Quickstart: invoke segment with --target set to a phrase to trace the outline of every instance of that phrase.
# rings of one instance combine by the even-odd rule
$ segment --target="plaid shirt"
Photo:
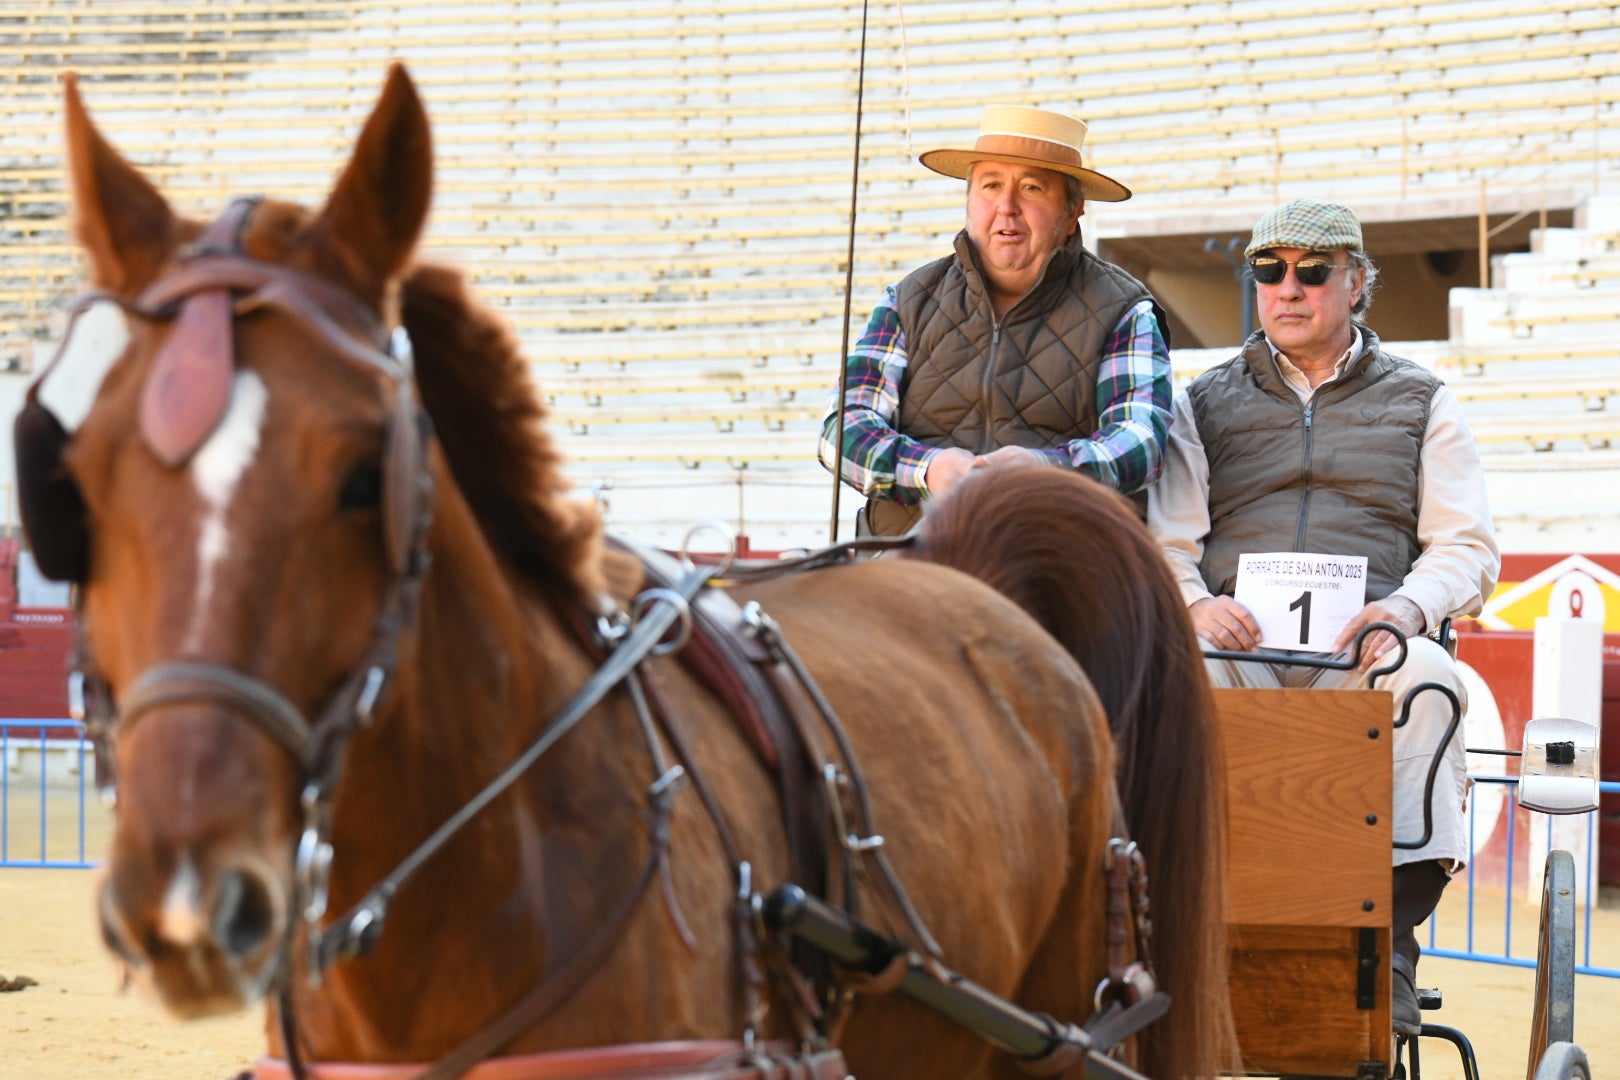
[[[1063,446],[1035,451],[1055,465],[1068,465],[1125,494],[1145,489],[1159,477],[1171,418],[1171,370],[1167,346],[1149,301],[1144,300],[1129,309],[1104,344],[1095,391],[1099,425],[1095,432],[1072,439]],[[928,460],[942,450],[917,441],[895,430],[901,387],[908,361],[904,331],[896,311],[898,285],[889,285],[870,318],[865,331],[847,360],[842,478],[867,496],[915,505],[929,495],[924,480]],[[838,420],[836,387],[831,395],[819,445],[821,462],[831,471],[836,456],[834,444]]]

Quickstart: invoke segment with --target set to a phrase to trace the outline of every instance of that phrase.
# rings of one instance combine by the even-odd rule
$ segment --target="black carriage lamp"
[[[1246,242],[1244,237],[1231,237],[1223,241],[1217,237],[1210,237],[1205,240],[1204,251],[1218,254],[1232,266],[1235,280],[1239,283],[1241,302],[1241,330],[1240,341],[1246,341],[1256,328],[1255,294],[1249,276],[1247,261],[1241,256]]]

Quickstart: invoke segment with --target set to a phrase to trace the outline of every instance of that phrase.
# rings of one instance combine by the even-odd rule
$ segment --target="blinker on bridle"
[[[139,428],[145,445],[171,469],[184,465],[215,429],[226,411],[236,368],[233,343],[235,319],[272,310],[346,360],[385,375],[391,395],[383,458],[382,526],[388,574],[371,647],[312,723],[278,690],[246,671],[211,661],[180,659],[159,663],[136,676],[116,702],[90,657],[83,618],[77,619],[69,679],[69,709],[95,745],[98,785],[109,794],[115,781],[109,740],[116,725],[130,726],[151,708],[199,702],[222,706],[243,717],[289,753],[299,767],[305,823],[295,862],[301,895],[323,901],[330,860],[329,805],[344,747],[353,732],[369,725],[394,671],[401,635],[414,618],[426,556],[432,490],[426,459],[429,420],[416,404],[409,341],[402,327],[389,333],[375,314],[344,288],[291,268],[250,258],[242,249],[241,236],[259,199],[236,199],[198,241],[179,253],[177,266],[133,300],[92,291],[75,303],[62,343],[30,388],[13,430],[22,522],[42,574],[82,586],[89,578],[90,535],[84,500],[63,460],[71,434],[39,397],[40,389],[65,354],[78,318],[94,304],[110,301],[141,321],[172,325],[142,388]]]
[[[40,571],[53,580],[84,583],[89,573],[89,535],[85,504],[62,459],[72,435],[40,398],[41,390],[69,349],[77,321],[95,304],[110,303],[143,322],[173,327],[155,357],[142,392],[138,421],[144,443],[170,468],[185,464],[225,415],[235,371],[233,329],[235,319],[264,310],[275,310],[354,364],[378,370],[395,385],[385,458],[384,539],[391,570],[402,575],[419,550],[429,492],[412,490],[425,485],[425,417],[415,405],[409,341],[402,327],[387,332],[376,315],[342,287],[290,268],[245,256],[240,239],[259,198],[236,199],[200,239],[178,252],[179,267],[160,278],[133,300],[100,291],[88,291],[75,302],[61,343],[28,390],[13,431],[21,520]]]

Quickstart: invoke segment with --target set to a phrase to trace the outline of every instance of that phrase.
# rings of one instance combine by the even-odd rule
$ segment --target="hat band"
[[[1082,167],[1080,150],[1076,147],[1046,139],[997,133],[980,134],[975,144],[975,152],[1049,161],[1056,165],[1075,167]]]

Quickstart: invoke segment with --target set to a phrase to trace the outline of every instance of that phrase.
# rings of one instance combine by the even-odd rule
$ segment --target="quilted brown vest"
[[[1417,529],[1420,452],[1438,379],[1418,365],[1383,352],[1375,335],[1363,326],[1364,351],[1342,373],[1317,387],[1304,405],[1279,374],[1262,331],[1251,336],[1240,355],[1197,378],[1188,388],[1193,415],[1209,463],[1211,523],[1200,568],[1206,584],[1215,595],[1232,595],[1240,554],[1273,551],[1295,551],[1368,557],[1367,600],[1382,599],[1399,586],[1421,552]]]
[[[930,446],[961,447],[980,454],[1007,445],[1050,449],[1092,433],[1097,429],[1096,384],[1101,349],[1128,309],[1151,295],[1140,281],[1084,249],[1079,229],[1053,256],[1037,286],[1008,312],[998,326],[978,258],[964,230],[955,239],[955,253],[920,268],[899,283],[897,308],[909,359],[901,390],[896,430]],[[868,525],[878,536],[906,533],[921,515],[921,508],[872,498],[868,503]],[[1155,304],[1161,328],[1168,324]]]

